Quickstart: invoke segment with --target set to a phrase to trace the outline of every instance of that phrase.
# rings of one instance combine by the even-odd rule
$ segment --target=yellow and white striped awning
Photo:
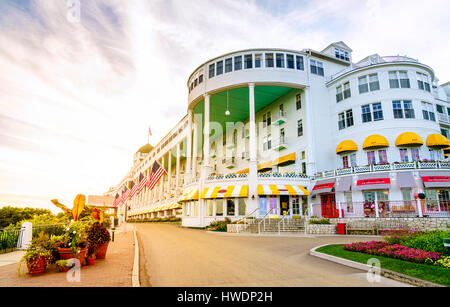
[[[189,191],[185,194],[182,195],[178,200],[178,202],[180,202],[192,200],[199,200],[199,189],[197,188]]]
[[[200,196],[200,198],[205,199],[226,198],[241,197],[248,197],[248,185],[231,185],[229,186],[224,186],[208,187],[204,189]]]
[[[182,204],[178,202],[178,199],[177,201],[173,201],[170,205],[169,209],[180,209],[182,208]]]
[[[284,195],[299,196],[306,195],[304,196],[310,195],[310,191],[309,193],[305,188],[300,185],[258,185],[258,195]]]

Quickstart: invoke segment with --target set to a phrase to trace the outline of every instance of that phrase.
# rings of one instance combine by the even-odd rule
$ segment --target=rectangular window
[[[266,63],[266,67],[274,67],[274,58],[273,53],[266,53],[265,56]]]
[[[277,53],[276,56],[276,64],[277,68],[283,68],[285,67],[284,62],[284,54]]]
[[[251,54],[247,55],[245,55],[245,64],[244,68],[246,69],[250,69],[253,68],[253,55]]]
[[[372,104],[373,112],[373,117],[374,121],[384,120],[383,119],[383,114],[382,107],[381,103],[374,103],[376,104]]]
[[[367,151],[367,157],[369,166],[370,165],[374,165],[376,164],[375,157],[375,152],[373,151]]]
[[[344,84],[344,90],[343,95],[344,93],[344,99],[346,99],[350,97],[351,97],[350,83],[348,82]]]
[[[319,61],[313,60],[311,58],[310,63],[311,73],[316,74],[322,76],[324,76],[324,72],[323,63]]]
[[[301,109],[302,105],[301,96],[301,94],[297,94],[296,97],[296,108],[297,110]]]
[[[400,161],[403,162],[409,162],[408,150],[406,149],[399,149],[400,155]]]
[[[213,210],[214,204],[214,200],[211,199],[207,199],[206,202],[206,215],[209,216],[213,216]]]
[[[292,212],[293,215],[300,215],[300,207],[299,196],[291,196]]]
[[[394,118],[399,119],[403,118],[403,111],[401,101],[393,101],[393,106]]]
[[[345,128],[346,128],[345,117],[345,116],[344,112],[338,114],[338,122],[339,130],[341,130]]]
[[[228,199],[226,200],[227,208],[227,214],[225,215],[230,216],[235,216],[235,201],[232,199]]]
[[[235,57],[234,58],[234,69],[235,71],[243,69],[242,68],[242,56],[237,56]]]
[[[259,68],[261,67],[262,55],[263,54],[255,54],[255,68]]]
[[[410,88],[410,82],[407,71],[399,71],[400,83],[401,88]]]
[[[413,148],[411,149],[411,153],[412,161],[418,162],[419,161],[420,161],[419,149],[417,148]]]
[[[336,102],[339,102],[343,100],[342,86],[338,86],[337,88],[336,86]]]
[[[303,127],[302,120],[298,120],[297,131],[297,133],[299,137],[302,136],[303,136]]]
[[[367,76],[362,76],[364,77],[359,77],[358,82],[359,80],[359,93],[362,94],[368,92],[369,90],[367,78]]]
[[[290,54],[288,54],[286,55],[287,63],[287,68],[292,69],[296,68],[294,66],[294,55]]]
[[[419,89],[425,90],[429,92],[431,91],[429,78],[428,75],[417,72],[417,76],[418,86]]]
[[[372,120],[371,112],[370,108],[370,105],[365,105],[363,106],[362,107],[362,122],[364,123],[373,121]]]
[[[216,210],[216,216],[223,216],[223,199],[217,199],[215,200]]]
[[[350,127],[354,125],[353,115],[352,110],[347,110],[346,113],[346,121],[347,127]]]
[[[203,81],[203,74],[201,74],[198,79],[199,80],[199,84],[201,84]]]
[[[238,215],[241,216],[245,216],[246,214],[246,199],[244,198],[238,198]]]
[[[403,102],[404,108],[405,118],[410,118],[414,119],[415,117],[415,115],[414,110],[412,105],[412,101],[406,100],[404,101]]]
[[[232,70],[232,58],[229,58],[225,60],[225,73],[231,72]]]
[[[370,91],[375,91],[380,89],[379,83],[378,76],[377,74],[372,74],[370,75],[369,76],[369,85]]]
[[[349,163],[348,156],[343,156],[342,159],[343,167],[344,169],[349,168]]]
[[[390,88],[399,88],[400,86],[396,71],[390,71],[389,74],[389,80]]]
[[[304,61],[302,56],[298,56],[297,54],[296,59],[296,69],[299,70],[304,70]]]
[[[209,78],[211,78],[215,76],[215,64],[210,64],[209,67]]]
[[[433,105],[431,103],[423,102],[422,101],[422,106],[423,118],[426,120],[436,121],[435,116]]]
[[[388,163],[387,155],[387,151],[385,150],[380,150],[378,151],[379,159],[379,163],[385,164]]]
[[[216,67],[216,74],[217,76],[222,74],[223,72],[223,61],[219,61],[221,62],[217,62]]]

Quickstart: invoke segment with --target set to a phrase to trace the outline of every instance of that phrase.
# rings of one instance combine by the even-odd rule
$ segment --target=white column
[[[309,87],[304,90],[305,104],[305,111],[306,115],[303,121],[304,131],[304,135],[306,135],[307,139],[306,161],[307,167],[306,173],[311,176],[316,173],[315,152],[315,144],[313,136],[313,130],[312,123],[311,119],[313,118],[312,107],[312,103],[310,97],[310,89]]]
[[[194,121],[193,126],[193,148],[192,167],[192,178],[195,178],[197,175],[197,164],[198,152],[197,148],[198,144],[198,123]]]
[[[209,159],[210,151],[210,96],[209,94],[205,94],[204,105],[204,112],[205,116],[204,129],[203,133],[204,135],[203,157],[202,172],[201,176],[205,178],[210,175],[210,163]]]
[[[169,148],[168,155],[168,173],[167,171],[168,177],[167,188],[167,192],[170,199],[171,189],[171,178],[172,174],[171,170],[172,152],[171,148],[170,150]]]
[[[160,196],[159,198],[161,202],[163,200],[164,190],[164,174],[160,179]],[[161,167],[164,167],[164,161],[165,163],[164,154],[161,159]]]
[[[187,134],[186,163],[185,180],[190,180],[192,176],[192,158],[192,130],[193,114],[193,110],[189,110],[188,113],[188,119]],[[177,152],[177,160],[178,162],[178,157],[179,145],[178,143]],[[177,180],[177,186],[178,184],[178,178]]]
[[[177,197],[180,189],[179,182],[180,164],[180,143],[177,143],[176,152],[176,195]],[[190,152],[189,148],[191,148],[188,145],[188,152]],[[186,165],[186,171],[189,169]],[[189,161],[189,158],[186,160]],[[190,174],[190,169],[189,172]]]
[[[258,207],[257,194],[257,186],[258,182],[257,177],[257,149],[256,130],[255,107],[255,97],[254,93],[255,85],[254,83],[248,83],[249,91],[249,138],[250,136],[249,145],[249,155],[250,159],[249,166],[249,200],[246,214],[251,212]]]

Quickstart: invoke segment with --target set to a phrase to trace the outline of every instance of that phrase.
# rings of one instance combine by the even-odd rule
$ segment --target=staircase
[[[305,219],[295,219],[285,218],[280,224],[280,219],[271,219],[265,218],[267,219],[256,219],[250,224],[248,226],[243,232],[252,233],[278,234],[279,233],[305,233]]]

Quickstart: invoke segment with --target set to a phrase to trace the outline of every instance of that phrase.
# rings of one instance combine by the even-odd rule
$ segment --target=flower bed
[[[386,257],[400,259],[412,262],[418,263],[422,263],[433,264],[439,259],[440,255],[436,252],[432,252],[411,248],[397,244],[393,245],[388,245],[379,249],[372,249],[367,251],[368,255],[369,254],[377,255]]]
[[[369,242],[358,242],[345,245],[344,249],[351,251],[357,252],[361,252],[365,253],[369,250],[377,250],[382,248],[386,246],[387,245],[385,242],[381,241],[371,241]]]

